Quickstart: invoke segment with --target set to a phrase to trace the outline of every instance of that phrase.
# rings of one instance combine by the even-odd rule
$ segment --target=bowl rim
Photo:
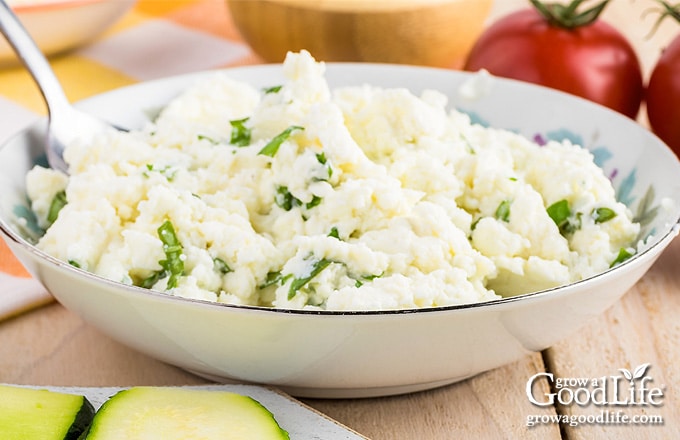
[[[652,243],[644,246],[630,258],[595,275],[567,284],[533,292],[490,300],[444,306],[415,308],[367,310],[343,310],[295,309],[235,304],[177,296],[164,292],[121,283],[73,266],[50,255],[39,249],[17,233],[4,219],[0,216],[0,231],[6,240],[10,240],[58,269],[67,271],[77,276],[83,276],[91,281],[102,283],[124,290],[128,293],[136,295],[148,295],[152,298],[170,301],[177,301],[210,308],[219,307],[243,311],[314,316],[360,316],[405,315],[500,307],[518,302],[539,299],[558,294],[564,294],[586,283],[590,283],[616,275],[632,265],[641,264],[655,253],[660,253],[680,232],[680,212],[674,208],[677,218],[670,220],[664,228],[646,239]],[[271,70],[281,66],[281,63],[264,63],[259,65],[237,66],[192,72],[154,79],[117,88],[99,93],[74,103],[75,106],[87,105],[92,101],[103,99],[124,89],[135,89],[150,83],[163,84],[167,82],[201,78],[216,72],[245,71],[253,69]],[[477,72],[466,72],[426,66],[413,66],[389,63],[343,62],[323,62],[327,67],[346,68],[358,67],[363,68],[386,68],[419,71],[447,72],[452,75],[462,75],[470,78]],[[551,93],[566,96],[570,99],[617,116],[628,123],[637,124],[637,122],[608,108],[568,93],[538,85],[512,79],[493,76],[493,80],[531,88],[547,90]],[[35,130],[43,129],[48,117],[43,116],[0,143],[0,151]],[[54,4],[67,3],[95,3],[107,0],[53,0]],[[649,130],[646,134],[670,152],[670,148]],[[129,2],[136,0],[119,0]]]

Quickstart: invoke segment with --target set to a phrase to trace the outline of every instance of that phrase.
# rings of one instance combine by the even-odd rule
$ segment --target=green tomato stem
[[[610,0],[605,0],[581,12],[576,11],[584,0],[572,0],[569,4],[565,5],[560,3],[545,3],[539,0],[529,0],[536,9],[551,25],[566,29],[573,29],[592,24],[598,19]]]

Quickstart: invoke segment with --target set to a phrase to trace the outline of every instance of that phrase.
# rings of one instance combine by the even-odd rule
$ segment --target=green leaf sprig
[[[557,226],[561,234],[564,235],[572,233],[581,228],[581,218],[582,214],[579,212],[573,214],[568,202],[566,199],[562,199],[562,200],[555,202],[546,209],[547,213]]]
[[[170,278],[169,278],[166,288],[171,289],[177,287],[179,278],[184,274],[183,247],[178,238],[171,222],[167,219],[157,230],[158,235],[163,244],[163,250],[167,259],[158,262]]]
[[[300,278],[295,278],[291,283],[289,288],[288,297],[289,300],[293,299],[299,290],[303,287],[330,265],[333,261],[328,259],[323,258],[313,263],[312,268],[308,276]]]
[[[510,214],[511,200],[505,200],[500,203],[495,212],[495,218],[502,221],[506,222],[510,222]]]
[[[303,206],[307,209],[311,209],[317,206],[322,202],[323,198],[316,195],[312,195],[312,200],[306,203],[297,198],[289,191],[287,186],[277,186],[276,190],[275,201],[276,205],[288,212],[295,207]]]
[[[605,207],[594,208],[591,214],[594,220],[594,222],[598,224],[606,222],[616,217],[617,215],[615,211],[609,208]]]
[[[232,128],[230,136],[230,144],[242,147],[250,145],[251,141],[252,132],[251,128],[250,128],[245,125],[249,118],[242,118],[244,119],[233,120],[229,121]]]
[[[51,202],[48,210],[47,219],[50,225],[56,220],[61,210],[67,203],[66,192],[63,190],[56,193]]]
[[[630,250],[625,248],[621,248],[617,256],[611,263],[609,267],[612,268],[617,265],[622,263],[632,257],[635,253],[632,249]]]
[[[271,140],[260,150],[258,154],[267,156],[274,157],[282,143],[286,141],[291,135],[294,131],[299,130],[304,130],[304,128],[300,126],[293,125],[288,127],[283,131],[277,135]]]

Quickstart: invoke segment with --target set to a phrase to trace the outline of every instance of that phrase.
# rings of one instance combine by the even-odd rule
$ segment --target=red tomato
[[[637,115],[644,93],[642,73],[639,61],[634,50],[624,36],[614,28],[600,19],[572,28],[566,28],[551,23],[534,8],[517,11],[501,18],[485,30],[469,53],[464,69],[470,71],[484,69],[497,76],[518,79],[558,89],[596,102],[633,118]]]
[[[677,36],[663,52],[654,67],[648,83],[646,95],[647,115],[652,129],[680,158],[680,36]]]

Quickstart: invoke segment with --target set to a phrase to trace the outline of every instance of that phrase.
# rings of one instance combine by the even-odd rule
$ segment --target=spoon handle
[[[58,80],[45,57],[16,15],[4,0],[0,0],[0,30],[14,50],[20,60],[30,73],[33,78],[38,85],[47,105],[50,116],[54,115],[58,109],[71,107]]]

